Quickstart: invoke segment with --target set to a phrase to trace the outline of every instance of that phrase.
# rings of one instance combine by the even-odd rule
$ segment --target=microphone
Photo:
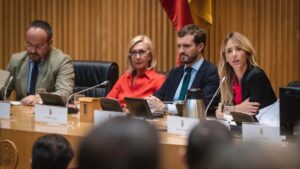
[[[225,75],[222,79],[220,84],[213,96],[208,105],[206,108],[205,113],[205,118],[207,116],[207,112],[214,99],[219,92],[220,90],[221,85],[222,85],[226,78],[226,77]]]
[[[101,86],[107,86],[109,83],[109,81],[107,80],[103,82],[94,86],[88,88],[72,94],[68,97],[66,104],[66,106],[68,106],[70,99],[77,94],[79,94],[90,90]]]
[[[13,78],[13,76],[10,76],[9,80],[7,84],[4,89],[3,100],[5,101],[7,98],[7,91],[9,87],[11,82],[12,82]]]

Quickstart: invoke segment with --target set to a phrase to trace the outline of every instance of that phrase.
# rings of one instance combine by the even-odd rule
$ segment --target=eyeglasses
[[[47,43],[35,45],[33,45],[28,42],[26,42],[25,45],[26,49],[30,49],[28,50],[35,49],[36,50],[44,48],[47,44]]]
[[[136,50],[138,51],[133,51],[129,52],[128,56],[132,57],[136,57],[138,55],[142,57],[146,56],[150,51],[148,50],[144,51],[146,50]]]

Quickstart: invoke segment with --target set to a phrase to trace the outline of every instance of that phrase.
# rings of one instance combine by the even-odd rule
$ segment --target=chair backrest
[[[293,81],[289,82],[287,86],[290,87],[300,87],[300,81],[299,80],[297,81]]]
[[[86,97],[102,97],[106,96],[118,79],[119,75],[119,69],[118,65],[114,62],[100,61],[83,61],[77,60],[79,61],[73,61],[75,76],[75,83],[74,92],[77,92],[83,90],[87,88],[101,83],[107,80],[109,80],[110,84],[107,87],[97,88],[90,90],[84,93]]]

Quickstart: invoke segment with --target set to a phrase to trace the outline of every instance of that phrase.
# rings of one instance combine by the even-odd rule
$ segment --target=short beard
[[[190,64],[194,62],[197,58],[197,55],[194,55],[187,58],[189,59],[186,60],[182,60],[180,61],[184,64]]]

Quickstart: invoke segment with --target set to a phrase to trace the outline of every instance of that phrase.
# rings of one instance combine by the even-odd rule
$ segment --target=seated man
[[[68,141],[62,136],[55,134],[50,134],[41,137],[37,139],[33,146],[32,153],[32,159],[31,168],[34,169],[67,169],[69,164],[69,163],[73,157],[73,151]]]
[[[118,118],[113,118],[103,123],[95,128],[83,139],[79,149],[78,166],[79,169],[158,169],[159,161],[159,138],[155,127],[143,121],[129,118],[120,117]]]
[[[44,88],[48,92],[52,92],[61,95],[65,101],[73,91],[74,83],[74,71],[71,58],[58,49],[52,48],[53,39],[52,38],[52,28],[46,21],[37,20],[32,22],[26,30],[25,51],[19,53],[13,54],[7,68],[13,78],[8,90],[8,96],[14,89],[16,92],[16,99],[21,101],[22,104],[27,105],[33,105],[40,101],[38,95],[35,95],[35,89]]]
[[[204,30],[195,25],[191,24],[185,26],[178,32],[177,37],[177,43],[179,58],[182,64],[181,66],[172,69],[169,74],[168,77],[159,90],[155,92],[153,96],[147,98],[152,109],[161,109],[158,107],[163,107],[162,101],[170,101],[185,100],[186,93],[188,89],[193,88],[198,88],[202,89],[204,97],[204,102],[207,107],[217,89],[219,85],[219,79],[217,70],[215,66],[204,60],[203,55],[205,45],[206,41],[206,34]],[[210,106],[209,113],[214,113],[214,108],[219,101],[217,97]]]

